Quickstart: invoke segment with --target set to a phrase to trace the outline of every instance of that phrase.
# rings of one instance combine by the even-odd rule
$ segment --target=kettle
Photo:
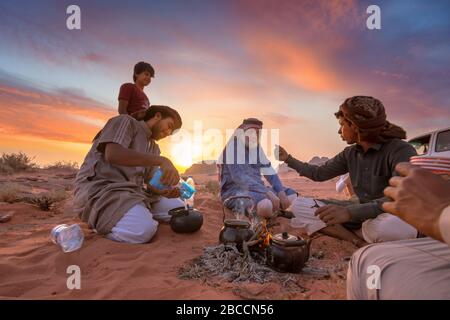
[[[224,225],[221,230],[219,236],[219,241],[224,244],[235,244],[239,248],[241,248],[244,241],[248,241],[252,237],[254,233],[250,228],[250,224],[247,220],[233,219],[224,219]]]
[[[311,241],[308,239],[306,240],[296,236],[288,234],[287,232],[282,232],[284,233],[274,235],[271,240],[269,245],[266,249],[267,264],[277,271],[282,272],[299,273],[303,268],[309,258]]]
[[[195,209],[189,207],[187,210],[185,207],[177,207],[177,208],[170,209],[168,213],[171,217],[170,222],[171,227],[174,232],[181,233],[192,233],[198,231],[201,227],[203,223],[203,217],[202,213]]]

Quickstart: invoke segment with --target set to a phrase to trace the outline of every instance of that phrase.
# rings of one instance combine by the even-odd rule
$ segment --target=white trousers
[[[450,300],[450,247],[446,244],[430,238],[419,238],[421,239],[404,240],[365,246],[354,253],[349,264],[347,279],[347,298],[360,300],[375,299],[391,300],[440,299]]]
[[[412,226],[407,223],[396,216],[392,215],[388,213],[382,213],[373,219],[369,219],[363,222],[361,230],[364,240],[369,243],[376,243],[392,241],[411,239],[415,239],[418,233],[416,229]]]
[[[120,242],[131,243],[144,243],[148,242],[152,239],[156,232],[159,224],[157,220],[167,222],[171,219],[168,210],[185,205],[179,198],[168,199],[170,198],[161,197],[159,201],[152,204],[151,211],[142,203],[134,206],[124,215],[112,229],[110,233],[105,236],[109,239]]]
[[[361,229],[364,240],[369,243],[374,243],[409,239],[413,239],[417,237],[417,230],[396,216],[386,213],[382,213],[373,219],[369,219],[363,222]],[[328,226],[318,217],[314,215],[318,205],[318,207],[324,206],[325,204],[319,201],[314,201],[314,199],[302,197],[297,197],[293,202],[290,209],[296,217],[291,220],[291,225],[294,227],[303,229],[303,231],[310,235]]]

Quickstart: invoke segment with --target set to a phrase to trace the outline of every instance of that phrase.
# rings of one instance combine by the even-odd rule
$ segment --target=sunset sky
[[[280,129],[280,143],[299,159],[308,160],[315,155],[332,157],[345,146],[337,134],[338,126],[333,114],[346,97],[354,95],[372,95],[383,101],[389,120],[405,128],[409,137],[450,125],[450,1],[401,0],[389,1],[245,0],[239,1],[1,1],[0,7],[0,153],[24,151],[42,165],[61,160],[82,162],[91,140],[107,119],[117,114],[117,97],[120,84],[132,81],[132,67],[140,60],[151,62],[157,73],[150,86],[145,89],[151,104],[164,104],[176,108],[182,116],[185,130],[193,130],[194,121],[202,121],[203,130],[215,128],[222,130],[236,128],[245,117],[259,117],[267,129]],[[170,157],[172,151],[179,151],[174,160],[179,168],[203,159],[197,145],[174,145],[167,139],[160,142],[164,154]],[[81,9],[81,30],[67,30],[66,25],[66,7],[76,3]],[[377,4],[381,9],[381,30],[370,30],[366,28],[367,6]],[[216,157],[215,150],[205,150],[204,159]]]

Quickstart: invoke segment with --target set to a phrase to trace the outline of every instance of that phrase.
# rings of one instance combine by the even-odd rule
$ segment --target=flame
[[[263,240],[263,245],[264,247],[268,247],[270,244],[270,240],[272,239],[272,235],[268,232],[265,237],[264,242]]]
[[[267,227],[267,220],[263,219],[265,220],[261,221],[261,228],[260,239],[262,239],[262,247],[265,248],[269,246],[270,244],[270,240],[272,239],[272,235],[268,228]]]

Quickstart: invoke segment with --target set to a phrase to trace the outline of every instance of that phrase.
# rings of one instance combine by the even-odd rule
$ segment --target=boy
[[[131,115],[136,112],[140,111],[145,110],[151,105],[147,96],[144,92],[144,87],[149,85],[151,81],[155,74],[153,67],[149,63],[143,62],[139,62],[134,66],[133,79],[134,83],[126,83],[121,86],[118,98],[119,102],[118,109],[119,114],[127,114]]]
[[[406,134],[403,129],[387,121],[384,106],[378,99],[366,96],[355,96],[345,100],[335,115],[339,122],[340,126],[338,133],[350,146],[321,166],[315,166],[297,160],[281,147],[279,147],[279,159],[286,162],[290,168],[295,169],[299,174],[315,181],[324,181],[348,173],[355,192],[361,203],[348,206],[334,205],[323,206],[316,210],[314,216],[307,213],[298,217],[310,234],[320,230],[325,234],[353,242],[359,246],[364,244],[361,240],[371,243],[416,238],[417,230],[398,218],[383,211],[380,206],[385,200],[383,191],[391,177],[395,175],[395,166],[401,162],[409,161],[410,157],[416,155],[415,149],[405,141]]]

